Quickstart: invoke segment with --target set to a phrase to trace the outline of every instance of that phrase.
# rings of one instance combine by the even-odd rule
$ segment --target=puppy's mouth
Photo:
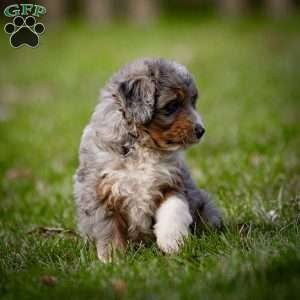
[[[172,151],[183,150],[188,148],[195,144],[199,143],[201,139],[196,136],[189,137],[191,136],[181,138],[173,139],[164,138],[157,140],[153,137],[151,135],[152,140],[157,148],[161,149],[159,150]]]
[[[197,144],[199,143],[201,139],[196,137],[191,137],[193,138],[187,138],[180,140],[172,141],[174,140],[166,140],[166,146],[169,147],[174,147],[185,149],[195,144]]]
[[[148,128],[142,127],[142,131],[150,138],[146,144],[148,147],[153,148],[164,151],[175,151],[185,149],[195,144],[199,143],[203,134],[197,134],[196,130],[185,132],[186,131],[181,132],[179,131],[175,134],[165,131],[162,129],[155,129],[155,130]]]
[[[178,134],[174,136],[175,135],[171,135],[171,137],[167,135],[163,139],[164,144],[168,147],[173,147],[177,146],[178,148],[182,148],[184,149],[189,147],[195,144],[198,144],[201,140],[205,131],[201,126],[200,130],[196,125],[194,131],[182,132],[178,132]]]

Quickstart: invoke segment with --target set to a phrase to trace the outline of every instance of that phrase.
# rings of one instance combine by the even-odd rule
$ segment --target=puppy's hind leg
[[[192,197],[190,198],[191,202],[190,204],[194,215],[195,223],[199,222],[202,223],[206,224],[213,228],[218,228],[222,225],[222,220],[221,215],[219,211],[214,205],[209,196],[208,193],[201,189],[195,189],[189,193]]]
[[[154,227],[154,232],[156,236],[158,245],[161,250],[167,253],[173,253],[178,251],[185,238],[189,233],[189,227],[192,222],[192,217],[190,213],[188,204],[181,194],[174,194],[173,195],[166,197],[163,202],[157,210],[156,215],[156,223]]]
[[[194,223],[196,226],[199,222],[200,227],[204,223],[212,227],[220,227],[222,222],[221,216],[218,209],[214,205],[209,196],[208,193],[203,190],[198,188],[193,180],[187,167],[183,164],[181,169],[182,173],[182,176],[184,180],[185,192],[190,208],[194,218]]]

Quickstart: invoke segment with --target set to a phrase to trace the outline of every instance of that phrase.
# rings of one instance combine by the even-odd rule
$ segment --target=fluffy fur
[[[157,238],[157,243],[160,248],[165,252],[173,252],[178,251],[179,247],[182,243],[184,238],[189,234],[189,227],[192,223],[193,219],[190,212],[188,204],[185,200],[178,195],[173,195],[166,198],[162,205],[157,209],[156,216],[156,223],[154,226],[154,232]]]
[[[217,209],[213,206],[206,193],[196,187],[184,162],[181,152],[187,147],[199,141],[204,132],[202,121],[195,108],[198,93],[194,80],[185,67],[174,62],[161,59],[141,59],[126,66],[113,76],[102,91],[101,100],[83,134],[79,150],[80,165],[74,177],[74,186],[78,215],[78,221],[81,232],[86,236],[95,240],[99,259],[108,262],[116,249],[124,249],[129,241],[139,241],[155,236],[159,247],[166,252],[176,252],[188,234],[191,226],[204,221],[213,226],[219,226],[221,220]]]

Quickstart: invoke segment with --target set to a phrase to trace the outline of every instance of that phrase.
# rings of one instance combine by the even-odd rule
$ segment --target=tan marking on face
[[[187,144],[193,139],[194,135],[194,125],[190,115],[186,110],[182,110],[178,112],[174,121],[171,125],[164,129],[164,124],[154,123],[149,125],[146,130],[152,138],[155,143],[158,147],[166,148],[176,144],[181,145]]]
[[[178,113],[175,120],[172,124],[170,128],[164,132],[164,136],[167,142],[176,143],[186,143],[190,140],[191,140],[194,134],[194,126],[192,120],[191,121],[189,114],[185,111],[183,111]]]

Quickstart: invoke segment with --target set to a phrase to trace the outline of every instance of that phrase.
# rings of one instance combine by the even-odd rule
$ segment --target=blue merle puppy
[[[75,176],[75,195],[78,213],[78,221],[81,232],[86,236],[95,240],[99,259],[104,262],[110,261],[115,250],[125,248],[129,241],[139,241],[155,237],[159,248],[166,253],[173,253],[179,250],[193,225],[206,223],[214,227],[220,226],[221,218],[205,191],[197,188],[183,159],[182,150],[193,144],[198,143],[206,130],[196,109],[198,94],[194,79],[185,67],[175,62],[162,59],[140,59],[126,66],[113,76],[102,91],[101,99],[83,133],[79,150],[80,164]]]

